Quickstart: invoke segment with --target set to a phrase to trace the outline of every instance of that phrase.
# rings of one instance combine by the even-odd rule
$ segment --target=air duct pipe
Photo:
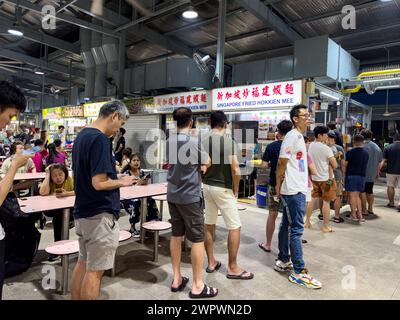
[[[101,34],[96,32],[92,32],[91,50],[96,65],[95,86],[94,91],[94,95],[96,98],[105,97],[107,96],[107,62],[102,46],[102,41],[103,39]]]
[[[96,67],[93,56],[91,50],[91,41],[92,35],[91,31],[87,29],[81,28],[80,31],[81,53],[82,58],[85,66],[85,91],[84,98],[88,98],[90,99],[94,97]]]

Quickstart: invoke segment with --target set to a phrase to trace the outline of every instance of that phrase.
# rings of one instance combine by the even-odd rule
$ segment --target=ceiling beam
[[[243,54],[243,53],[225,57],[226,60],[239,58],[251,55],[262,54],[271,55],[275,55],[273,56],[280,54],[288,55],[293,54],[293,46],[289,46],[287,47],[278,48],[274,49],[264,50],[250,52]]]
[[[19,70],[16,72],[9,72],[5,70],[1,69],[1,73],[5,73],[11,76],[26,80],[30,80],[34,83],[42,84],[43,80],[43,77],[41,76],[28,71],[23,71]],[[69,88],[69,83],[67,82],[55,79],[51,79],[47,77],[44,77],[44,80],[45,84],[52,85],[62,88]]]
[[[73,44],[71,43],[46,34],[45,33],[36,31],[30,28],[24,26],[20,26],[21,31],[24,33],[23,39],[27,39],[32,41],[46,45],[50,47],[58,49],[69,53],[80,54],[80,44],[78,43]],[[9,20],[6,16],[0,13],[0,28],[2,27],[6,29],[13,27],[13,21]]]
[[[303,39],[301,35],[300,35],[290,27],[268,7],[262,2],[258,0],[236,0],[237,3],[251,13],[260,20],[262,21],[269,27],[281,35],[286,39],[292,44],[297,40]]]
[[[7,49],[0,49],[0,56],[13,60],[21,61],[25,63],[45,70],[49,70],[61,73],[68,75],[70,75],[69,68],[55,63],[47,62],[43,60],[36,58],[14,51]],[[77,77],[81,78],[85,78],[85,73],[78,70],[71,70],[71,75]]]
[[[394,42],[377,44],[363,47],[351,49],[347,49],[348,52],[353,53],[363,52],[373,50],[380,49],[384,50],[385,48],[396,47],[400,46],[400,41],[396,41]]]
[[[55,14],[55,19],[62,21],[79,26],[79,27],[91,30],[100,33],[108,35],[115,38],[120,38],[120,34],[116,32],[112,29],[107,28],[100,25],[97,25],[85,20],[80,19],[73,16],[62,13]],[[34,4],[26,0],[3,0],[7,3],[12,4],[36,13],[42,14],[42,6]]]

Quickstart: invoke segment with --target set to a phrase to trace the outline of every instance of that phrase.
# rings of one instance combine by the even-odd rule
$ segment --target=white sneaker
[[[299,274],[292,272],[288,279],[290,282],[304,286],[311,289],[319,289],[322,287],[322,283],[310,276],[307,269],[303,269]]]
[[[292,262],[286,262],[286,263],[280,260],[277,260],[274,267],[274,270],[278,272],[288,272],[293,270],[293,266]]]

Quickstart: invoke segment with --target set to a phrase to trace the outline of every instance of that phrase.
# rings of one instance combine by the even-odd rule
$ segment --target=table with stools
[[[34,173],[17,173],[14,178],[14,181],[33,181],[32,187],[31,185],[30,188],[30,195],[33,196],[36,183],[45,179],[46,173],[44,172],[39,172],[41,173],[36,172]],[[1,174],[1,178],[3,179],[5,175],[6,174]]]

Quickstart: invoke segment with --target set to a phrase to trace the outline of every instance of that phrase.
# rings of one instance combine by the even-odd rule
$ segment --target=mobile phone
[[[56,194],[60,194],[63,193],[63,190],[61,189],[56,189],[55,192]]]
[[[34,155],[35,153],[35,151],[31,149],[32,150],[25,150],[21,153],[24,155]]]

